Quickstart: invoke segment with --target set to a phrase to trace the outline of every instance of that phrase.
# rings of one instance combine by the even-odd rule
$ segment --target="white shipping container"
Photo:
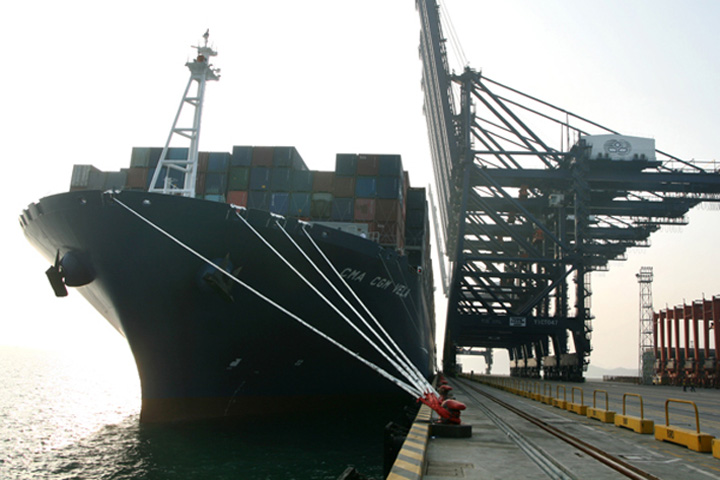
[[[604,135],[591,135],[582,137],[587,146],[591,147],[590,158],[594,160],[597,159],[607,159],[617,161],[648,160],[655,160],[655,140],[651,138],[638,137],[610,134]]]

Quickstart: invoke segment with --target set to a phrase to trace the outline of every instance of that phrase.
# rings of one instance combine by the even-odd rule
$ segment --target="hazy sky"
[[[1,79],[4,95],[1,120],[6,174],[0,207],[5,244],[0,327],[0,344],[24,345],[68,350],[95,349],[99,352],[124,349],[124,341],[75,293],[64,299],[55,299],[43,273],[49,264],[25,241],[16,219],[22,208],[43,196],[68,190],[72,164],[92,164],[105,171],[128,166],[132,146],[161,146],[165,141],[188,76],[184,64],[207,27],[220,54],[213,62],[223,70],[220,82],[208,85],[201,138],[201,150],[230,151],[233,145],[295,145],[311,168],[331,170],[337,152],[401,154],[413,186],[426,186],[432,178],[420,83],[421,71],[418,54],[419,24],[413,0],[174,2],[114,2],[62,1],[15,2],[0,19],[6,50]],[[628,134],[654,137],[658,148],[687,159],[716,159],[720,153],[720,98],[716,91],[720,78],[719,1],[519,1],[446,0],[446,4],[471,66],[492,78]],[[691,212],[689,227],[653,235],[651,249],[632,250],[627,262],[613,263],[609,273],[593,276],[594,348],[592,363],[602,367],[637,366],[638,290],[635,275],[643,264],[655,267],[654,300],[657,308],[720,293],[720,261],[715,240],[720,232],[720,212],[700,206]],[[506,354],[496,353],[499,367]]]

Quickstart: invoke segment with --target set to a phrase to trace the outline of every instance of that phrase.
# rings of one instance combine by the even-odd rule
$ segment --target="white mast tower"
[[[191,197],[195,197],[195,189],[197,173],[198,147],[200,132],[202,108],[206,82],[212,80],[219,80],[220,69],[212,66],[209,62],[210,57],[218,55],[216,51],[208,46],[209,30],[203,35],[204,45],[192,47],[197,49],[197,57],[193,60],[186,63],[191,73],[190,77],[172,127],[151,181],[149,191]],[[169,147],[174,133],[187,138],[191,141],[186,158],[176,159],[167,159]],[[178,123],[183,107],[186,103],[195,107],[192,127],[179,127]],[[173,170],[183,173],[183,185],[175,185],[171,174]],[[195,96],[188,96],[193,81],[197,82],[197,90]],[[158,187],[158,180],[164,175],[162,185]]]

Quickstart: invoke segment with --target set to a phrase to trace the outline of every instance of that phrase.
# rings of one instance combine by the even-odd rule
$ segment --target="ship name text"
[[[393,282],[391,279],[385,278],[380,276],[376,276],[369,280],[369,285],[376,288],[386,291],[390,291],[401,298],[405,298],[409,295],[410,290],[406,285]],[[366,280],[367,274],[365,271],[358,270],[348,267],[342,270],[341,275],[346,280],[362,283]]]

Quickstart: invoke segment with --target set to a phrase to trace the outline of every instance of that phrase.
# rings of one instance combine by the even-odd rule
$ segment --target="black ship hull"
[[[346,288],[306,236],[306,230],[339,273],[425,377],[431,377],[435,361],[431,303],[424,295],[422,269],[408,264],[406,257],[364,238],[320,225],[312,225],[254,210],[242,210],[241,217],[230,205],[181,197],[129,191],[111,194],[94,191],[78,191],[47,197],[25,210],[20,218],[27,238],[51,263],[60,258],[66,284],[74,287],[127,339],[136,361],[142,386],[142,420],[147,422],[228,416],[248,416],[331,409],[412,399],[405,391],[279,309],[277,304],[351,350],[391,373],[397,374],[389,362],[347,325],[338,310],[358,324],[355,315],[278,226],[278,222],[335,286],[348,297]],[[199,256],[220,264],[236,278],[268,298],[263,298],[220,273]],[[167,235],[121,206],[118,200],[164,231]],[[281,258],[286,260],[318,290],[307,285]],[[275,254],[253,229],[280,254]],[[321,298],[329,298],[334,309]]]

